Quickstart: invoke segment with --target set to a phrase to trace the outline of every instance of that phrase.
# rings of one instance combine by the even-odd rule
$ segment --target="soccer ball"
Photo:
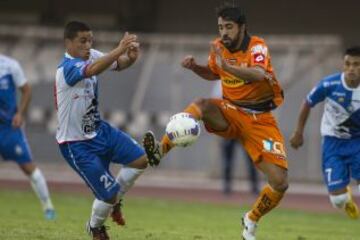
[[[190,114],[188,113],[183,112],[175,114],[171,117],[169,122],[166,127],[166,133],[169,138],[174,145],[184,147],[188,146],[192,144],[196,141],[200,134],[200,125],[198,121]]]

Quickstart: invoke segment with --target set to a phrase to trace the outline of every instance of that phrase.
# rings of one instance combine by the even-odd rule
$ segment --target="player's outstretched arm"
[[[104,71],[111,66],[113,62],[117,61],[119,57],[127,51],[137,40],[137,36],[132,34],[128,34],[127,31],[124,36],[119,43],[119,45],[114,49],[110,52],[102,57],[99,58],[95,61],[87,66],[85,71],[85,75],[88,77],[92,76],[97,75]]]
[[[216,55],[217,65],[225,71],[233,75],[246,81],[247,82],[252,82],[266,80],[267,78],[265,69],[261,68],[260,66],[250,67],[238,66],[232,65],[225,61],[222,57],[221,53],[221,49],[216,46],[216,45],[212,44],[211,46],[212,50]]]
[[[222,65],[223,70],[230,73],[231,74],[246,81],[247,82],[254,82],[264,80],[266,79],[266,74],[265,70],[260,67],[250,67],[234,66],[226,63]]]
[[[212,72],[208,65],[205,66],[197,64],[194,58],[195,57],[188,55],[190,56],[185,57],[181,64],[183,67],[192,71],[196,74],[202,78],[206,80],[212,81],[213,80],[218,80],[220,76]]]
[[[296,149],[302,146],[304,141],[303,136],[304,129],[309,115],[310,115],[311,108],[310,107],[306,101],[304,101],[301,108],[297,123],[297,126],[295,130],[290,139],[290,143],[293,148]]]

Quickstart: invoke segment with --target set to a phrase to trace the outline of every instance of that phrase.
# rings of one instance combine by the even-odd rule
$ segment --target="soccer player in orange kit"
[[[288,187],[287,169],[288,165],[284,145],[284,139],[271,112],[283,102],[283,92],[275,76],[272,66],[268,48],[263,39],[248,34],[245,15],[239,7],[231,7],[225,6],[218,9],[218,28],[220,36],[212,42],[208,63],[204,65],[198,64],[193,56],[187,56],[182,63],[183,67],[192,71],[203,79],[212,81],[221,79],[223,91],[223,99],[198,99],[185,108],[184,112],[190,113],[193,117],[204,122],[207,131],[228,139],[235,139],[242,143],[258,169],[266,175],[268,183],[262,190],[252,209],[245,214],[242,220],[243,228],[242,237],[246,240],[254,240],[256,227],[261,217],[268,213],[279,204]],[[158,165],[161,158],[174,147],[166,133],[160,142],[157,141],[155,135],[149,131],[144,135],[143,144],[151,165]]]

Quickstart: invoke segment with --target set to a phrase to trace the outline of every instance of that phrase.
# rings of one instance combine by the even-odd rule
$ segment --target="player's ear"
[[[65,47],[67,48],[71,45],[72,41],[71,39],[67,38],[64,39]]]

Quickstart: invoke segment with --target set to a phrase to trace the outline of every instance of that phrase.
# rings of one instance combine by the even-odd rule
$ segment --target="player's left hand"
[[[291,147],[294,147],[292,148],[297,149],[302,146],[304,141],[303,137],[303,133],[296,131],[295,131],[291,137],[290,139],[290,143]]]
[[[217,46],[213,43],[211,43],[211,50],[215,53],[216,57],[216,62],[218,66],[219,67],[225,70],[228,66],[228,63],[223,59],[222,54],[222,49],[218,46]]]
[[[135,42],[131,43],[129,48],[127,52],[127,53],[129,60],[133,62],[137,59],[139,55],[139,51],[140,45],[138,42]]]
[[[12,125],[14,128],[18,128],[21,127],[21,126],[23,122],[23,118],[22,114],[18,113],[16,113],[12,120]]]

